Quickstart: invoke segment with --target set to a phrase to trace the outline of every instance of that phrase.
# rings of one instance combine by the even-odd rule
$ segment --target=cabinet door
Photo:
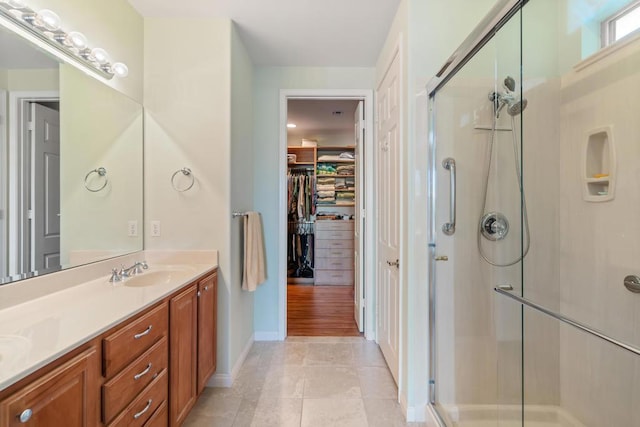
[[[95,426],[98,422],[99,386],[97,378],[99,370],[98,363],[99,359],[95,348],[91,348],[70,360],[12,395],[0,403],[0,426],[5,427],[22,425],[80,427]]]
[[[195,403],[197,396],[196,380],[197,370],[197,313],[198,307],[197,288],[195,284],[177,296],[170,300],[170,385],[169,389],[170,395],[170,426],[180,426]]]
[[[198,381],[198,395],[202,392],[208,380],[215,371],[216,367],[216,344],[217,336],[216,332],[217,308],[217,273],[201,280],[198,285]]]

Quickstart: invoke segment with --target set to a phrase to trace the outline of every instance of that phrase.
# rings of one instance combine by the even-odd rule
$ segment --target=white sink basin
[[[124,279],[124,286],[135,287],[143,287],[167,284],[173,280],[182,278],[187,276],[195,270],[195,269],[189,266],[162,266],[157,269],[151,270],[151,269],[135,276]]]

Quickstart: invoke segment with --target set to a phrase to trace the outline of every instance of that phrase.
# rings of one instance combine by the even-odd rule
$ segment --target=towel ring
[[[91,192],[98,192],[104,189],[107,185],[109,181],[107,175],[107,170],[103,167],[99,167],[99,168],[92,170],[85,175],[84,181],[84,185],[87,190]],[[101,187],[97,188],[93,188],[89,187],[88,182],[89,177],[95,173],[100,177],[104,177],[104,181]]]
[[[193,186],[195,182],[195,178],[190,168],[184,167],[183,168],[178,170],[172,175],[171,179],[171,183],[174,189],[179,192],[184,192],[190,190]],[[181,189],[176,186],[175,180],[176,176],[180,173],[181,173],[185,176],[191,177],[191,181],[190,185],[183,189]]]

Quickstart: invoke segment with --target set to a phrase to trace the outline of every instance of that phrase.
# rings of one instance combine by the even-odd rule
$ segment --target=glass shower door
[[[521,294],[522,255],[529,244],[521,188],[521,110],[527,106],[522,103],[520,81],[520,21],[517,13],[458,71],[431,96],[432,132],[432,265],[432,403],[447,426],[509,426],[522,425],[522,309],[498,296],[493,288],[499,287]]]

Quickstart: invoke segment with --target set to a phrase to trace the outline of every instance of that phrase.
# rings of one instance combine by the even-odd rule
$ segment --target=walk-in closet
[[[354,287],[358,279],[357,234],[362,172],[360,141],[362,102],[357,100],[288,99],[287,132],[287,217],[287,317],[288,335],[360,335],[354,312]]]

